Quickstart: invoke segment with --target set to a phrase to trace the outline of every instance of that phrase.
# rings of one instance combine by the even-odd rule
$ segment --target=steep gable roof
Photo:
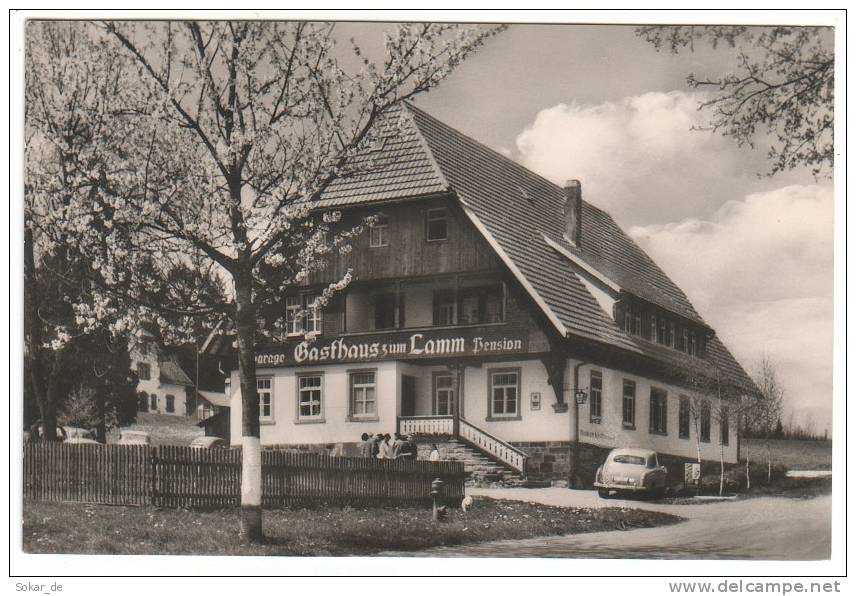
[[[192,386],[193,382],[184,371],[179,364],[169,360],[166,360],[159,363],[160,374],[159,379],[161,383],[166,383],[179,385]]]
[[[319,206],[342,206],[444,193],[455,195],[470,220],[516,276],[561,335],[586,338],[647,356],[681,369],[712,375],[718,369],[734,382],[752,391],[755,386],[737,361],[715,335],[708,343],[708,359],[694,358],[623,332],[610,315],[606,313],[575,271],[573,264],[563,252],[573,254],[623,290],[708,328],[687,297],[637,244],[625,234],[608,213],[583,201],[581,249],[564,239],[563,189],[508,158],[443,123],[408,103],[378,123],[387,134],[394,134],[379,151],[388,154],[376,156],[378,167],[371,172],[333,185],[324,194]],[[561,246],[561,252],[550,245],[550,241]]]

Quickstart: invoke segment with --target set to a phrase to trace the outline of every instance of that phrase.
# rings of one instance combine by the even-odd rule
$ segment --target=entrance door
[[[402,375],[401,380],[401,416],[404,417],[415,416],[416,404],[416,377],[409,375]]]

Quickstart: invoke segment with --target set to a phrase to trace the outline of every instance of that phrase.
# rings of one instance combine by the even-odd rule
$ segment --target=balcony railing
[[[399,433],[405,436],[409,434],[444,435],[452,436],[453,432],[454,417],[450,416],[425,416],[403,417],[399,417]]]
[[[517,472],[525,475],[527,454],[514,446],[488,433],[462,418],[459,418],[458,433],[457,439],[482,452]],[[413,417],[398,417],[398,428],[401,435],[413,434],[453,436],[455,424],[454,416],[413,416]]]
[[[462,418],[459,421],[459,438],[464,442],[486,453],[521,474],[525,474],[527,456],[525,452],[475,426]]]

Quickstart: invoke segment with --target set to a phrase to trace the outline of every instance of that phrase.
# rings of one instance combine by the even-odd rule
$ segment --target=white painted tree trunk
[[[262,478],[261,445],[259,437],[242,436],[242,468],[241,491],[241,526],[247,540],[254,541],[258,539],[255,532],[261,532],[262,498]]]

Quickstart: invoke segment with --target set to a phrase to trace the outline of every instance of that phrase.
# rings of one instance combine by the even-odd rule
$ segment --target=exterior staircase
[[[418,438],[418,459],[429,459],[432,444],[436,444],[442,460],[450,461],[462,461],[468,474],[468,484],[473,485],[495,484],[514,485],[522,485],[525,481],[527,454],[503,440],[491,435],[462,417],[456,417],[448,416],[414,416],[398,418],[398,432],[405,436],[414,435]]]
[[[523,479],[520,474],[506,466],[493,460],[481,452],[460,442],[453,439],[445,439],[432,442],[418,443],[418,460],[428,460],[432,447],[435,443],[443,461],[459,461],[464,463],[464,468],[467,474],[467,486],[498,484],[515,486],[522,483]]]

